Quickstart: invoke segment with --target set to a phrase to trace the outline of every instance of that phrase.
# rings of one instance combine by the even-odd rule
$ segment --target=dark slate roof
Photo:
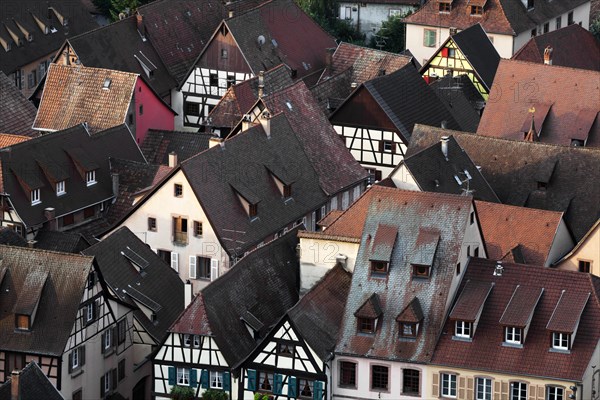
[[[360,206],[366,217],[341,330],[335,352],[340,355],[348,355],[391,360],[401,360],[422,363],[429,362],[445,320],[446,305],[450,300],[452,282],[455,278],[455,266],[459,259],[464,233],[469,223],[469,216],[472,201],[470,197],[425,192],[407,191],[383,187],[372,187],[370,204]],[[398,227],[398,235],[392,254],[388,275],[385,279],[370,277],[369,255],[377,227],[382,223]],[[421,232],[431,232],[436,231],[439,239],[432,266],[429,280],[411,279],[411,259],[419,245],[417,238],[421,235],[423,244],[428,240]],[[424,317],[417,340],[412,341],[398,340],[398,325],[395,318],[416,298],[418,299]],[[374,294],[378,296],[382,311],[376,332],[372,335],[357,334],[357,321],[355,314]]]
[[[166,131],[150,129],[141,147],[142,152],[149,163],[161,165],[168,165],[169,157],[169,153],[175,152],[179,163],[209,148],[209,139],[214,135],[194,132]]]
[[[39,136],[38,132],[33,130],[32,127],[37,111],[34,105],[23,96],[12,81],[0,70],[0,133],[8,133],[33,137]]]
[[[440,142],[433,144],[429,147],[404,159],[402,163],[406,166],[417,183],[423,191],[456,194],[464,194],[467,190],[475,199],[493,202],[500,202],[495,193],[469,156],[451,135],[448,140],[448,157],[446,158],[442,152]],[[456,178],[457,176],[463,184],[459,184]]]
[[[419,125],[415,129],[407,154],[409,156],[438,142],[442,136],[453,135],[458,143],[466,152],[474,163],[482,167],[482,174],[495,192],[502,203],[507,204],[564,212],[564,220],[578,242],[600,217],[600,187],[597,183],[600,179],[600,149],[578,148],[500,139]],[[538,190],[538,180],[541,175],[550,177],[546,190]]]
[[[41,399],[48,400],[65,400],[62,395],[50,381],[35,361],[32,361],[20,371],[19,378],[19,400],[37,400]],[[12,400],[11,391],[12,381],[9,370],[8,378],[4,383],[0,385],[0,400]]]
[[[1,152],[2,174],[0,185],[3,192],[9,194],[13,205],[21,218],[28,227],[45,222],[44,209],[48,207],[54,207],[57,218],[113,197],[109,163],[109,156],[118,157],[143,162],[144,158],[130,132],[125,125],[115,127],[91,136],[82,125],[29,140],[9,147],[10,150]],[[56,180],[66,180],[66,194],[57,198],[54,184],[50,181],[52,174]],[[86,186],[84,170],[86,166],[90,169],[96,169],[96,185]],[[41,203],[32,207],[29,190],[40,188]]]
[[[134,312],[134,316],[159,345],[167,335],[168,329],[184,308],[184,284],[177,273],[133,233],[125,226],[115,231],[106,238],[83,251],[85,255],[94,256],[102,277],[115,295],[120,299],[138,308]],[[156,321],[152,322],[141,309],[141,305],[150,309],[158,315]],[[143,272],[138,271],[135,262],[143,263]]]
[[[3,54],[0,60],[0,70],[10,76],[16,69],[46,57],[52,58],[54,52],[58,50],[66,39],[98,27],[79,0],[52,0],[46,1],[30,0],[0,2],[0,37],[8,40],[11,44],[11,50]],[[30,43],[23,33],[16,25],[15,21],[32,30],[33,39]],[[56,14],[48,9],[51,7],[56,9],[60,15],[65,16],[68,21],[67,26],[63,26]],[[44,33],[35,20],[34,16],[50,27],[48,35]],[[20,38],[23,46],[17,46],[13,39],[7,31],[7,27]]]
[[[17,233],[12,229],[8,227],[0,227],[0,244],[5,245],[24,247],[28,245],[27,240]]]
[[[594,275],[546,268],[538,266],[504,263],[502,276],[494,276],[495,261],[474,258],[470,260],[458,293],[464,293],[472,282],[478,282],[482,285],[494,285],[485,301],[475,334],[470,342],[453,340],[454,321],[447,322],[434,353],[432,364],[443,366],[502,374],[539,377],[576,382],[581,382],[591,360],[600,337],[600,279]],[[501,320],[517,286],[531,288],[535,295],[544,290],[535,308],[522,349],[516,349],[502,345],[503,338]],[[550,351],[552,328],[562,328],[548,324],[560,319],[572,327],[573,320],[580,315],[579,326],[568,354]],[[521,311],[526,314],[528,310]]]
[[[44,230],[38,232],[35,238],[35,247],[41,249],[69,253],[74,253],[78,254],[89,246],[89,244],[82,235],[64,232]]]
[[[462,131],[471,132],[476,132],[480,119],[480,112],[483,108],[485,103],[483,98],[467,75],[460,75],[454,78],[449,74],[441,79],[436,80],[429,85],[435,92],[439,99],[443,102],[459,125]]]
[[[352,277],[351,273],[345,270],[340,264],[336,264],[320,281],[316,283],[288,313],[293,322],[300,332],[303,338],[322,360],[326,359],[335,348],[339,331],[342,323],[342,319]]]
[[[223,146],[216,146],[181,163],[181,168],[205,211],[216,234],[222,240],[231,237],[231,229],[246,232],[241,238],[235,238],[241,242],[237,248],[231,248],[232,241],[221,242],[230,255],[240,255],[279,230],[303,217],[326,202],[328,198],[319,185],[319,178],[313,169],[314,163],[307,157],[300,142],[287,119],[284,115],[276,115],[270,119],[270,139],[259,124],[225,141]],[[269,170],[278,175],[287,175],[292,181],[292,200],[284,201]],[[250,201],[258,201],[257,218],[250,219],[235,191]]]
[[[512,59],[537,63],[544,63],[544,51],[547,46],[552,47],[552,65],[554,65],[591,70],[600,71],[600,41],[590,32],[577,24],[572,24],[563,28],[533,37],[514,54]]]
[[[174,328],[190,326],[199,327],[191,331],[197,334],[211,334],[229,366],[234,368],[247,357],[258,344],[249,332],[242,318],[248,311],[264,325],[262,335],[268,332],[269,328],[277,323],[281,318],[298,300],[299,272],[299,263],[296,254],[297,230],[296,228],[280,238],[242,258],[231,270],[203,289],[190,305],[177,320],[171,331],[180,332]],[[210,331],[199,328],[210,324]],[[190,332],[185,327],[182,332]]]
[[[68,42],[83,66],[108,69],[126,72],[137,73],[162,97],[169,95],[171,89],[177,87],[177,82],[172,77],[149,40],[143,40],[137,30],[136,17],[132,16],[78,36],[70,38]],[[140,60],[150,68],[154,67],[152,76],[148,76],[141,64]]]
[[[310,88],[311,92],[324,113],[328,115],[340,106],[351,93],[353,89],[351,86],[352,84],[352,68],[348,68],[338,74],[321,81],[316,85]]]
[[[0,350],[60,356],[62,355],[75,322],[76,316],[93,262],[93,257],[18,247],[0,246],[0,256],[2,260],[1,270],[7,269],[0,283],[0,302],[3,306],[0,310]],[[15,319],[13,308],[17,303],[28,277],[32,273],[41,273],[49,274],[42,289],[35,318],[30,332],[24,333],[15,330]]]

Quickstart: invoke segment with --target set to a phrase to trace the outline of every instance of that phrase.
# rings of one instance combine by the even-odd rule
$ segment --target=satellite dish
[[[259,35],[257,38],[257,42],[259,47],[265,44],[266,42],[266,40],[264,36],[263,35]]]

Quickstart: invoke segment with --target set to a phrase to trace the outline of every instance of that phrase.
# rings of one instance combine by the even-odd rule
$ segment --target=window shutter
[[[204,369],[201,373],[201,378],[200,383],[202,388],[204,389],[208,389],[209,385],[209,375],[208,370]]]
[[[274,374],[273,383],[273,393],[277,395],[281,395],[282,393],[282,384],[283,378],[282,380],[282,375],[278,374]]]
[[[190,370],[190,386],[195,388],[198,384],[197,375],[197,369],[193,368],[191,369]]]
[[[176,380],[177,382],[176,375],[176,368],[174,367],[168,367],[168,384],[171,385],[176,385]]]
[[[225,392],[229,392],[231,389],[231,379],[230,372],[226,371],[224,372],[223,373],[223,389]]]
[[[101,392],[100,390],[101,396],[102,397],[104,397],[105,393],[105,378],[104,374],[101,378],[101,384],[100,382],[101,388]]]
[[[438,395],[441,396],[441,394],[439,386],[439,374],[433,374],[432,378],[432,392],[434,395]]]
[[[111,388],[112,390],[116,390],[118,383],[117,374],[117,370],[116,368],[111,370]]]
[[[501,394],[501,384],[499,381],[495,380],[493,383],[493,398],[500,398]]]
[[[192,279],[196,279],[196,256],[189,256],[189,277]]]
[[[458,397],[461,398],[466,398],[465,388],[466,384],[466,380],[465,377],[459,376],[458,379]]]
[[[79,365],[81,366],[85,365],[85,345],[81,345],[83,346],[79,347]]]
[[[292,398],[296,398],[297,396],[297,390],[296,377],[290,376],[288,379],[288,397]]]
[[[68,356],[68,372],[70,373],[72,372],[73,356],[73,352],[70,352]]]
[[[256,391],[257,384],[256,383],[256,378],[257,378],[256,374],[256,370],[249,369],[247,372],[247,389],[251,391]]]
[[[219,275],[219,260],[213,259],[211,259],[211,281],[213,281],[217,279]]]
[[[323,382],[319,381],[314,381],[313,396],[313,400],[321,400],[323,396]]]
[[[116,336],[117,332],[116,326],[111,329],[111,347],[115,348],[117,344]]]
[[[105,344],[106,332],[101,335],[101,353],[104,354],[105,352]]]
[[[171,268],[178,272],[179,272],[178,267],[178,253],[174,252],[171,252]]]

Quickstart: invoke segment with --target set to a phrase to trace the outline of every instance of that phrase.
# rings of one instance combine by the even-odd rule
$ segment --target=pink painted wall
[[[139,144],[143,143],[149,129],[166,130],[174,130],[174,121],[175,113],[166,105],[159,98],[148,86],[141,78],[138,78],[136,83],[134,96],[135,106],[136,142]],[[142,113],[140,113],[140,108],[142,108]]]

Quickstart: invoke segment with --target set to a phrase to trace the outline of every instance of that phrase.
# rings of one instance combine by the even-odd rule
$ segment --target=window
[[[228,53],[227,49],[221,49],[221,58],[226,59],[228,58]]]
[[[430,267],[426,265],[417,264],[413,264],[413,276],[418,277],[429,277],[430,275]]]
[[[476,387],[475,400],[492,400],[492,383],[491,379],[487,378],[476,378]]]
[[[347,20],[351,19],[351,7],[345,7],[345,19]]]
[[[195,274],[190,273],[190,277],[197,279],[201,279],[210,280],[211,278],[211,259],[206,257],[198,256],[195,261],[196,261],[196,269]]]
[[[556,27],[556,29],[560,29],[562,25],[562,16],[558,16],[560,17],[557,17],[555,21]]]
[[[95,216],[96,214],[96,208],[95,206],[91,206],[84,209],[84,219],[87,219]]]
[[[352,362],[344,361],[340,361],[339,365],[340,369],[339,382],[339,386],[346,387],[356,387],[356,363]]]
[[[533,28],[531,31],[531,37],[535,37],[537,34],[537,28]]]
[[[527,9],[530,10],[534,8],[534,0],[527,0]]]
[[[477,245],[474,249],[473,256],[475,257],[479,257],[479,248]]]
[[[285,184],[283,187],[283,194],[284,198],[288,198],[292,196],[292,188],[291,184]]]
[[[546,22],[543,26],[543,33],[548,33],[549,31],[549,22]]]
[[[133,114],[129,114],[128,117],[128,121],[129,125],[133,125],[134,121],[133,116]]]
[[[117,326],[118,340],[118,344],[121,344],[125,342],[126,338],[126,333],[127,323],[126,319],[121,319],[123,320],[118,321]]]
[[[461,271],[461,263],[459,263],[461,262],[457,263],[456,268],[456,275],[459,275]]]
[[[388,390],[388,371],[389,371],[388,367],[384,366],[376,365],[371,366],[371,390]]]
[[[182,184],[176,184],[178,183],[174,184],[174,196],[177,197],[182,197],[183,193],[183,189]]]
[[[233,74],[228,74],[227,77],[227,88],[228,88],[236,84],[235,75]],[[210,110],[208,111],[212,111],[212,107],[211,109],[209,105]]]
[[[396,147],[394,142],[393,141],[389,141],[383,140],[384,141],[380,141],[380,147],[379,152],[395,153],[395,149]]]
[[[389,16],[392,17],[397,16],[401,16],[402,14],[402,10],[398,9],[390,9],[389,12]]]
[[[295,351],[295,347],[293,344],[285,343],[278,343],[277,346],[277,354],[278,356],[287,357],[291,357],[293,356]]]
[[[249,217],[255,217],[257,214],[257,209],[258,205],[256,204],[249,204]]]
[[[563,400],[565,399],[564,392],[564,388],[560,387],[552,386],[548,386],[546,390],[546,400]]]
[[[108,329],[103,333],[102,338],[103,353],[112,348],[113,344],[112,331],[113,333],[112,329]]]
[[[103,382],[102,389],[102,393],[104,394],[110,392],[112,386],[111,385],[111,380],[112,376],[111,371],[109,371],[105,373],[102,380]]]
[[[141,105],[139,105],[139,114],[140,116],[143,115],[143,104]]]
[[[194,221],[194,236],[199,237],[201,237],[203,234],[203,229],[202,222],[198,221]]]
[[[513,327],[505,327],[505,342],[511,344],[522,344],[522,330],[521,328]]]
[[[474,5],[471,5],[470,10],[470,14],[473,15],[477,15],[479,16],[483,14],[483,7]]]
[[[439,5],[439,12],[450,12],[451,10],[451,3],[446,3],[440,2]]]
[[[118,380],[119,382],[123,380],[124,379],[126,375],[125,372],[126,368],[126,364],[125,359],[123,359],[119,361],[118,366]]]
[[[403,369],[402,394],[414,395],[418,395],[420,392],[420,371],[412,369]]]
[[[436,45],[436,36],[437,32],[435,30],[429,29],[424,29],[424,34],[423,45],[426,47],[435,47]]]
[[[400,322],[399,325],[399,335],[402,337],[415,337],[417,336],[418,328],[418,324],[412,323]]]
[[[470,216],[470,223],[471,225],[474,224],[475,220],[475,212],[473,211],[471,211]]]
[[[178,385],[182,385],[189,386],[190,382],[189,380],[189,376],[190,370],[186,368],[177,368],[177,383]]]
[[[156,232],[157,230],[157,223],[156,218],[152,217],[148,217],[148,231],[151,231]]]
[[[40,194],[40,189],[34,189],[30,192],[31,200],[31,205],[35,205],[41,203]]]
[[[179,217],[173,217],[173,239],[174,243],[178,244],[183,245],[187,244],[188,240],[188,235],[187,218]]]
[[[457,376],[454,374],[450,374],[443,373],[441,376],[441,396],[446,397],[457,398]]]
[[[86,185],[89,186],[93,185],[97,182],[96,179],[96,170],[86,171]]]
[[[590,273],[591,269],[591,261],[582,260],[578,260],[578,267],[580,272],[589,273]]]
[[[272,391],[273,379],[273,373],[261,372],[259,372],[259,390],[266,391]]]
[[[312,398],[313,396],[313,389],[314,381],[305,379],[299,379],[298,382],[299,393],[300,397]]]
[[[56,183],[56,192],[57,196],[60,196],[65,194],[66,193],[65,186],[65,181],[60,181]]]
[[[30,328],[30,316],[22,314],[17,314],[16,317],[16,329],[21,330],[29,330]]]
[[[568,13],[568,25],[570,25],[574,23],[574,18],[573,11],[572,11]]]
[[[69,373],[79,369],[85,364],[85,346],[81,346],[74,349],[69,355]]]
[[[171,252],[167,250],[158,249],[157,251],[157,255],[167,264],[170,265],[171,263]]]
[[[527,384],[523,382],[511,382],[510,387],[510,400],[527,400]]]
[[[472,323],[465,321],[455,321],[455,336],[461,338],[471,338],[471,335]]]
[[[86,323],[88,324],[92,322],[96,319],[96,304],[97,303],[94,302],[90,303],[86,306]]]
[[[210,374],[210,388],[218,389],[222,389],[223,387],[223,373],[221,372],[215,371],[211,371]]]
[[[216,74],[210,74],[209,81],[209,85],[212,86],[218,86],[218,75]]]
[[[192,335],[188,334],[184,334],[183,339],[183,343],[184,347],[191,347],[192,339]]]
[[[371,266],[371,274],[374,275],[383,275],[387,274],[388,270],[388,263],[384,261],[372,261],[370,262]]]
[[[184,107],[184,111],[185,115],[196,116],[200,116],[200,105],[201,104],[192,102],[186,101],[185,100]]]
[[[552,346],[554,349],[563,350],[569,350],[570,348],[570,343],[571,335],[567,333],[553,332],[553,342]]]
[[[375,320],[370,318],[358,318],[358,329],[359,333],[368,333],[370,334],[375,332]]]
[[[195,348],[199,348],[201,344],[200,341],[200,336],[198,335],[194,335],[193,338],[193,345]]]
[[[30,89],[35,87],[37,83],[37,76],[36,71],[32,71],[32,72],[28,74],[28,88]]]
[[[77,391],[72,394],[72,400],[83,400],[83,393],[82,389],[78,389]]]
[[[537,182],[537,189],[541,191],[545,191],[547,188],[547,183],[545,182]]]

